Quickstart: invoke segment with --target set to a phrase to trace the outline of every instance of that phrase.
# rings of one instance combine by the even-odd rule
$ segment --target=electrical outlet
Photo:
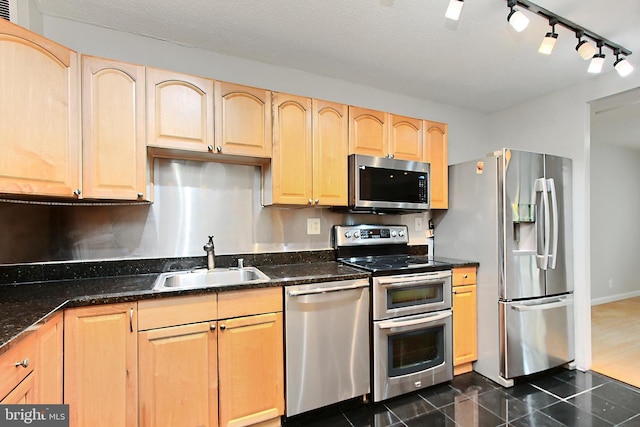
[[[608,283],[608,287],[611,288],[613,288],[614,284],[614,279],[612,278],[610,278]]]
[[[416,217],[414,220],[414,230],[418,232],[422,231],[423,229],[422,218],[420,217]]]
[[[307,221],[307,234],[310,235],[319,235],[321,231],[320,219],[318,218],[308,218]]]

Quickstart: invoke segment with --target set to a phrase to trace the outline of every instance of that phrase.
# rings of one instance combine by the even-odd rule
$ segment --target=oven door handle
[[[441,272],[424,274],[420,275],[412,275],[404,277],[384,278],[383,277],[377,278],[377,283],[382,286],[387,287],[410,286],[416,284],[423,284],[432,282],[436,283],[451,276],[451,270]]]
[[[327,293],[343,291],[366,288],[370,287],[368,283],[367,284],[344,286],[330,287],[322,288],[318,288],[307,290],[291,290],[287,292],[290,297],[295,297],[308,295],[323,294]]]
[[[451,310],[439,313],[425,316],[416,319],[406,320],[391,320],[383,321],[378,323],[378,327],[381,329],[388,329],[419,325],[422,324],[426,324],[441,320],[452,316]]]

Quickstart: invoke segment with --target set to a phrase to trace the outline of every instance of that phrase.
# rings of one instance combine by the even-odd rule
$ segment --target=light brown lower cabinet
[[[217,359],[215,322],[201,322],[192,324],[142,331],[138,334],[139,354],[139,416],[140,426],[158,427],[195,426],[216,426],[218,421],[217,402],[218,397],[217,382]]]
[[[62,312],[48,319],[34,331],[29,334],[0,356],[0,404],[55,404],[62,403],[62,374],[63,370],[62,357]]]
[[[453,315],[453,355],[454,375],[470,372],[472,369],[472,362],[477,361],[477,303],[476,280],[476,267],[453,268],[453,299],[452,303]]]
[[[282,288],[271,288],[224,292],[214,295],[141,301],[138,306],[140,330],[138,334],[139,362],[139,426],[219,426],[232,427],[255,426],[280,426],[280,417],[284,412],[284,380]]]
[[[136,426],[138,417],[137,302],[74,308],[64,310],[64,401],[69,405],[70,427],[115,427]]]

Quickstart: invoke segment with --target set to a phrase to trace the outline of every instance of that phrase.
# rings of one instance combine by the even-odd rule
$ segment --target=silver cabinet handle
[[[132,332],[134,331],[133,326],[133,321],[134,309],[132,308],[130,308],[130,314],[129,312],[130,322],[130,331]]]
[[[30,362],[28,358],[26,358],[21,361],[15,363],[16,368],[17,367],[22,366],[20,367],[27,368],[29,364],[29,362]]]
[[[216,328],[216,324],[214,323],[213,322],[210,326],[210,330],[214,331]]]
[[[76,189],[73,191],[73,195],[77,197],[80,196],[81,192],[81,190],[80,189]]]
[[[468,278],[468,276],[469,275],[465,274],[464,273],[463,278],[467,279],[465,278]]]
[[[214,147],[212,145],[208,145],[207,148],[207,149],[209,152],[213,152],[214,151]]]
[[[220,329],[223,330],[227,329],[226,328],[226,326],[227,325],[224,324],[220,325]]]
[[[221,151],[222,153],[222,147],[220,146],[216,146],[216,152],[220,153]]]
[[[367,284],[333,287],[322,288],[310,289],[311,290],[288,291],[288,295],[292,297],[320,294],[358,289],[366,288],[370,287],[368,283]]]

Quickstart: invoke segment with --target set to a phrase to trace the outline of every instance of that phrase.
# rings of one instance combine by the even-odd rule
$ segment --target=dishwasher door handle
[[[292,290],[288,291],[288,296],[292,297],[296,297],[300,296],[322,294],[343,291],[353,290],[366,288],[370,287],[368,283],[367,284],[343,286],[322,288],[318,288],[306,290]]]

